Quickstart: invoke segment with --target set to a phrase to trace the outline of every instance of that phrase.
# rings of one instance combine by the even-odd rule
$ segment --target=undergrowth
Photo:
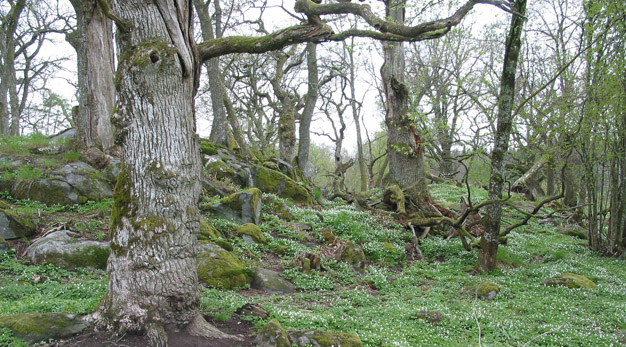
[[[293,282],[298,291],[289,295],[260,295],[256,292],[206,288],[202,290],[201,310],[219,320],[227,320],[245,303],[258,304],[271,313],[267,319],[243,316],[260,328],[270,319],[277,319],[285,329],[316,329],[326,331],[357,333],[366,346],[519,346],[531,341],[532,346],[604,346],[626,344],[626,268],[623,260],[604,258],[588,250],[581,240],[557,233],[555,225],[535,220],[509,234],[507,245],[500,247],[498,258],[501,268],[487,275],[470,275],[469,270],[475,265],[477,252],[464,250],[458,238],[447,240],[438,236],[426,238],[419,246],[427,260],[418,262],[405,252],[411,248],[409,234],[384,214],[372,214],[334,200],[323,211],[287,205],[295,219],[285,222],[266,206],[260,228],[268,244],[247,244],[233,233],[240,225],[231,221],[215,218],[209,220],[228,240],[236,253],[252,266],[263,264],[271,253],[285,270],[283,276]],[[33,266],[15,259],[14,251],[0,256],[0,315],[28,312],[62,311],[77,314],[87,314],[95,309],[106,287],[106,276],[103,272],[81,269],[73,273],[48,265]],[[321,236],[322,229],[328,229],[343,242],[349,241],[361,246],[369,261],[363,273],[333,257],[332,248]],[[544,286],[544,281],[566,271],[586,276],[598,284],[590,290]],[[433,185],[430,192],[436,201],[454,209],[465,189],[447,185]],[[493,301],[478,300],[470,288],[483,281],[493,281],[501,289]],[[321,254],[322,271],[303,272],[293,260],[303,253]],[[34,203],[11,201],[17,208],[53,215],[63,209],[59,207],[38,206]],[[95,214],[110,210],[110,202],[72,208],[78,213]],[[514,223],[523,215],[511,208],[506,208],[505,224]],[[441,320],[433,323],[421,318],[424,311],[441,313]],[[0,345],[13,343],[13,337],[5,330],[1,330]],[[486,198],[486,193],[476,188],[472,193],[474,203]],[[274,196],[265,195],[264,199],[280,201]],[[90,221],[84,221],[84,228],[90,228]]]

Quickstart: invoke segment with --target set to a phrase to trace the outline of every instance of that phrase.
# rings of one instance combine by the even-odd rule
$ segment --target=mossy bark
[[[414,127],[409,114],[408,101],[409,92],[404,78],[405,64],[403,42],[383,42],[384,61],[381,71],[387,109],[385,119],[389,139],[388,144],[389,173],[393,183],[397,183],[402,189],[406,189],[406,197],[416,202],[420,201],[428,197],[428,193],[424,170],[424,147],[420,138]],[[404,16],[406,1],[401,0],[386,1],[386,17],[398,25],[403,25],[405,20]]]
[[[167,338],[164,327],[171,324],[181,327],[198,325],[200,302],[197,277],[196,240],[200,224],[197,206],[201,190],[201,166],[199,141],[196,135],[193,102],[196,76],[192,38],[189,3],[177,1],[178,12],[162,1],[149,2],[132,0],[112,2],[113,10],[131,25],[120,29],[118,40],[120,57],[116,80],[118,99],[116,123],[120,130],[117,140],[121,146],[123,167],[114,194],[113,223],[111,234],[111,255],[108,262],[109,282],[106,294],[99,309],[101,326],[122,333],[148,334],[155,345],[167,345]]]
[[[79,105],[74,121],[76,125],[76,138],[78,146],[82,148],[98,147],[106,151],[113,146],[114,134],[110,117],[114,106],[115,92],[113,80],[114,73],[113,34],[111,21],[101,12],[95,0],[70,0],[77,16],[77,30],[67,35],[67,40],[75,49],[77,53],[78,73]]]
[[[520,15],[513,15],[510,30],[507,39],[504,63],[498,100],[497,130],[495,135],[494,146],[491,157],[491,168],[488,200],[494,200],[501,199],[505,176],[504,158],[508,151],[513,116],[512,112],[515,94],[515,86],[517,63],[521,46],[521,35],[525,18],[523,17],[526,9],[526,0],[515,0],[514,11]],[[475,270],[479,272],[487,272],[496,268],[497,263],[496,258],[498,246],[498,237],[500,230],[502,207],[502,203],[495,203],[487,206],[483,221],[485,230],[481,238],[480,244],[481,248],[478,255],[478,259]]]

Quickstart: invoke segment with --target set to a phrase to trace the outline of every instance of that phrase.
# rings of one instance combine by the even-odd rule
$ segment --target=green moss
[[[489,281],[486,281],[479,283],[474,290],[475,294],[478,298],[485,299],[493,298],[498,292],[499,294],[499,287],[494,283]],[[491,292],[495,292],[495,295],[494,293]]]
[[[9,227],[15,232],[17,237],[29,237],[34,235],[36,231],[36,225],[34,221],[36,217],[30,214],[21,214],[11,210],[7,206],[7,209],[0,209],[0,212],[3,212],[9,220]]]
[[[175,232],[174,227],[171,222],[169,222],[166,218],[160,217],[150,216],[133,222],[132,224],[135,228],[135,229],[144,231],[153,232],[158,229],[161,232]]]
[[[353,266],[356,270],[364,271],[366,263],[367,263],[367,259],[362,249],[353,243],[351,242],[346,242],[344,246],[343,252],[341,254],[341,260]]]
[[[233,249],[234,249],[232,244],[226,240],[222,238],[220,238],[215,241],[215,242],[217,245],[228,251],[233,251]]]
[[[242,235],[246,235],[250,237],[255,243],[261,243],[266,245],[267,241],[261,232],[260,228],[256,225],[252,223],[249,223],[245,224],[237,230],[237,234]]]
[[[291,342],[290,342],[286,332],[282,327],[278,321],[274,320],[270,320],[259,332],[255,341],[258,345],[265,346],[288,347],[292,346]]]
[[[78,333],[87,328],[87,324],[76,319],[75,316],[63,313],[27,313],[18,315],[4,316],[0,317],[0,327],[8,328],[17,336],[30,343],[34,343],[42,340],[66,338]]]
[[[273,193],[283,198],[290,199],[296,203],[309,206],[313,204],[313,200],[307,189],[279,171],[273,170],[264,167],[256,166],[256,184],[258,188],[267,193]]]
[[[198,255],[198,276],[199,280],[212,287],[228,289],[242,287],[248,284],[252,283],[253,275],[252,271],[245,267],[241,260],[240,260],[231,253],[214,245],[208,244],[209,250],[203,250]]]
[[[221,233],[213,226],[205,220],[204,219],[200,221],[200,231],[198,236],[198,240],[206,240],[217,239],[222,237]]]
[[[136,212],[136,198],[132,195],[131,190],[132,185],[130,181],[129,174],[124,164],[122,164],[121,168],[113,194],[114,198],[111,215],[112,223],[111,227],[113,232],[116,228],[120,226],[122,218],[130,218],[134,216]]]
[[[86,267],[105,270],[107,265],[107,261],[110,254],[110,249],[106,247],[90,246],[85,248],[79,253],[74,253],[69,255],[65,255],[56,261],[66,263],[65,267],[51,259],[46,259],[47,262],[69,269],[75,269],[79,267]]]
[[[572,289],[577,288],[592,289],[596,287],[596,284],[585,276],[580,275],[572,273],[564,273],[559,275],[544,282],[545,285],[554,287],[559,286],[563,286]]]
[[[398,212],[402,213],[406,213],[405,200],[405,196],[401,188],[396,184],[388,186],[385,190],[383,194],[383,201],[388,202],[395,204]]]
[[[218,152],[215,144],[203,139],[200,144],[201,148],[201,153],[205,155],[209,155],[210,156],[218,154]]]

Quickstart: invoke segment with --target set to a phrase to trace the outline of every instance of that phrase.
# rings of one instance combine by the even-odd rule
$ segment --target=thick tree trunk
[[[310,127],[318,97],[319,89],[319,71],[317,61],[317,44],[313,43],[308,43],[306,48],[307,54],[308,88],[305,105],[300,121],[299,130],[298,155],[298,166],[302,174],[306,176],[306,171],[309,161],[310,139]]]
[[[521,46],[521,38],[526,7],[526,0],[515,0],[514,11],[519,14],[512,17],[510,30],[507,38],[503,70],[498,101],[497,130],[495,135],[494,146],[491,157],[491,167],[488,200],[501,200],[505,174],[504,158],[508,151],[512,121],[512,111],[515,95],[515,82],[518,58]],[[500,231],[502,208],[501,203],[495,203],[487,206],[483,220],[484,230],[480,243],[481,248],[479,252],[476,267],[477,272],[487,272],[495,269],[498,244],[498,235]]]
[[[113,42],[111,21],[105,16],[99,8],[96,0],[70,0],[77,16],[77,31],[67,35],[67,41],[73,46],[77,53],[78,73],[79,107],[75,121],[76,129],[76,138],[78,146],[82,148],[98,147],[107,152],[114,144],[114,129],[111,122],[111,117],[115,100]]]
[[[201,191],[201,166],[198,137],[195,133],[193,99],[197,74],[192,37],[191,8],[187,1],[167,1],[116,0],[111,3],[123,22],[116,23],[119,29],[118,44],[120,56],[117,74],[118,106],[114,119],[119,128],[122,153],[122,169],[115,189],[112,222],[111,254],[108,263],[109,282],[106,293],[99,310],[101,317],[100,324],[106,328],[122,333],[148,334],[155,345],[167,345],[166,326],[195,327],[204,321],[199,312],[200,302],[197,275],[196,252],[196,236],[199,229],[199,213],[197,205]]]
[[[408,113],[408,100],[409,90],[404,80],[405,64],[403,42],[383,42],[384,60],[381,72],[387,107],[385,122],[388,133],[388,144],[389,172],[392,180],[404,189],[409,189],[404,193],[414,201],[418,202],[428,196],[426,181],[424,175],[424,149],[422,141],[416,132]],[[386,0],[386,17],[391,19],[398,24],[404,24],[406,0]]]

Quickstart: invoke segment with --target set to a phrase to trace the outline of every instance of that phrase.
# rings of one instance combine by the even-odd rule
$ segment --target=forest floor
[[[603,257],[590,251],[586,240],[568,235],[562,230],[568,219],[546,208],[526,225],[513,231],[498,252],[499,268],[486,275],[471,274],[477,258],[477,250],[466,251],[458,238],[446,239],[444,229],[433,233],[419,244],[426,260],[416,259],[411,233],[402,226],[391,212],[362,210],[339,199],[314,208],[298,207],[271,194],[264,194],[262,222],[259,226],[267,244],[248,244],[235,234],[238,224],[206,214],[202,217],[219,230],[238,256],[252,269],[257,266],[282,270],[282,276],[294,284],[297,292],[287,295],[270,294],[246,287],[230,290],[202,287],[201,308],[207,319],[225,332],[244,337],[244,342],[215,341],[209,342],[177,334],[170,334],[171,346],[252,346],[256,332],[273,318],[288,330],[310,329],[357,334],[365,346],[626,346],[626,264],[624,260]],[[0,256],[0,316],[30,312],[64,312],[85,316],[96,309],[105,291],[108,278],[105,271],[81,268],[71,272],[51,265],[33,265],[23,257],[28,239],[10,242],[12,249]],[[17,212],[37,216],[39,234],[62,227],[92,239],[107,240],[112,200],[73,206],[48,206],[34,201],[11,199],[6,192],[0,194],[0,200]],[[146,341],[133,336],[115,337],[89,331],[68,341],[45,341],[39,346],[146,346]],[[334,257],[338,244],[328,244],[321,233],[330,230],[342,243],[351,242],[361,247],[369,261],[360,271]],[[443,206],[455,210],[467,190],[451,185],[438,184],[429,186],[433,200]],[[586,276],[598,285],[592,289],[574,289],[545,286],[545,281],[565,272]],[[303,272],[296,262],[303,252],[321,256],[321,271]],[[494,282],[500,290],[493,300],[477,299],[475,287],[483,281]],[[255,304],[270,313],[264,318],[236,313],[244,304]],[[6,329],[0,329],[0,346],[26,346]],[[517,222],[524,216],[518,210],[508,207],[504,211],[503,226]],[[278,202],[287,204],[295,219],[286,221],[272,208]],[[474,203],[487,199],[485,190],[473,189],[471,196]],[[515,195],[511,202],[523,208],[533,204]],[[200,206],[216,203],[214,197],[205,199]]]

